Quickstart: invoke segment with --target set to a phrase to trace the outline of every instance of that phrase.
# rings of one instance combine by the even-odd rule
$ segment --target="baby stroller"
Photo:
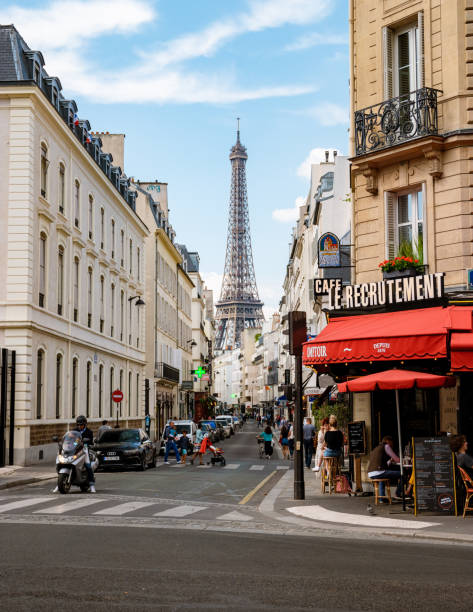
[[[211,444],[208,447],[208,449],[211,453],[211,457],[210,462],[207,462],[208,466],[211,462],[212,466],[220,462],[221,466],[225,466],[226,462],[223,449],[216,447]]]

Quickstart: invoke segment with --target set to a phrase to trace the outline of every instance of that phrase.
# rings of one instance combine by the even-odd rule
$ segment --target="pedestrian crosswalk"
[[[55,495],[30,497],[4,503],[5,499],[0,498],[0,523],[2,516],[10,516],[19,515],[23,518],[27,514],[46,517],[50,516],[75,517],[127,517],[157,519],[184,519],[192,515],[192,519],[213,520],[235,522],[248,522],[257,519],[257,512],[253,509],[246,512],[232,511],[231,506],[223,504],[216,504],[200,505],[189,503],[176,502],[173,506],[171,500],[150,499],[146,500],[123,501],[123,497],[119,498],[100,496],[83,496],[78,495],[73,499],[67,499]]]
[[[184,464],[170,463],[172,464],[165,464],[161,462],[157,464],[157,467],[161,467],[185,470],[187,468],[194,469],[192,468],[205,469],[243,470],[247,469],[251,471],[261,471],[265,469],[275,470],[288,470],[291,466],[288,464],[278,464],[269,460],[265,460],[260,463],[251,465],[247,463],[229,463],[222,467],[218,464],[214,465],[210,463],[205,463],[202,465],[197,464],[193,465],[188,463]]]

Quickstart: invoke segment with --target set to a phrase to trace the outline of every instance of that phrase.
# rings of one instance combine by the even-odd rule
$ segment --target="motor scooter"
[[[72,485],[79,486],[82,492],[87,492],[89,488],[89,480],[87,471],[85,465],[87,459],[86,446],[83,441],[80,433],[76,431],[69,431],[64,436],[61,442],[58,443],[58,454],[56,460],[56,470],[58,474],[57,486],[60,493],[65,494],[69,492]],[[98,460],[94,452],[89,447],[88,452],[92,470],[96,471],[98,464]],[[53,441],[59,441],[56,436]]]

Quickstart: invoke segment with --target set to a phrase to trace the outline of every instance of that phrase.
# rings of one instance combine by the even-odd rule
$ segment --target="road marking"
[[[182,463],[178,464],[176,464],[169,466],[172,468],[182,468],[186,467],[186,464]]]
[[[264,465],[253,465],[248,469],[250,470],[259,471],[264,469]]]
[[[277,471],[275,470],[272,472],[264,479],[251,491],[239,502],[240,505],[244,505],[268,482],[273,475],[277,473]]]
[[[216,520],[232,521],[250,521],[254,518],[250,516],[239,512],[237,511],[233,511],[219,517],[218,516]]]
[[[8,503],[0,506],[0,512],[8,512],[8,511],[35,505],[46,502],[51,501],[55,499],[50,496],[46,497],[30,498],[13,502]]]
[[[184,517],[202,510],[204,510],[208,507],[201,506],[183,505],[166,509],[153,515],[157,517],[170,517],[179,518]]]
[[[376,527],[391,527],[407,529],[422,529],[428,527],[439,525],[439,523],[426,522],[410,520],[394,519],[368,515],[364,516],[333,511],[325,509],[321,506],[316,505],[314,506],[303,506],[288,508],[286,510],[298,516],[324,522],[341,523],[363,526]]]
[[[94,515],[109,515],[118,516],[141,509],[142,508],[155,504],[157,502],[129,502],[125,503],[95,512]]]
[[[106,499],[100,499],[93,497],[94,498],[79,499],[55,506],[50,508],[42,509],[34,511],[34,513],[55,514],[61,514],[88,506],[97,503],[106,501]]]
[[[225,466],[224,467],[223,469],[235,470],[235,469],[239,468],[241,464],[229,464]]]
[[[289,466],[287,465],[279,465],[275,468],[278,470],[288,470],[289,468]]]
[[[202,469],[207,469],[211,468],[211,465],[199,465],[195,467]]]

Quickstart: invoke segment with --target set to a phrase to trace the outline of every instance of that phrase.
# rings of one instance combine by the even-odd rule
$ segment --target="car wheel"
[[[146,458],[145,454],[143,454],[141,460],[141,462],[139,466],[139,470],[144,472],[145,471],[147,466],[146,462]]]

